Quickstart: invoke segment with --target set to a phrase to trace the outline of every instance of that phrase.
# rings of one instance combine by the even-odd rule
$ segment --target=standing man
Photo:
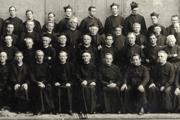
[[[115,27],[119,26],[119,25],[123,26],[124,22],[124,18],[123,17],[119,15],[119,5],[116,3],[112,3],[110,6],[112,13],[112,15],[106,18],[105,22],[104,29],[105,34],[110,33],[112,34]]]
[[[145,20],[143,16],[138,14],[138,3],[134,2],[133,2],[130,4],[132,12],[131,15],[130,15],[125,19],[124,24],[124,32],[127,36],[128,33],[133,31],[133,25],[135,22],[140,23],[141,27],[141,32],[142,34],[146,34],[147,30]]]
[[[169,25],[166,29],[167,35],[174,34],[174,27],[173,27],[175,23],[179,23],[179,19],[178,15],[173,15],[171,18],[171,25]]]

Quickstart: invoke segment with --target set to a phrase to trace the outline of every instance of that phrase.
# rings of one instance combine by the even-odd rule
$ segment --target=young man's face
[[[58,37],[58,42],[63,45],[66,44],[67,38],[66,36],[62,35]]]
[[[112,6],[111,10],[113,15],[115,15],[119,14],[119,10],[118,6],[114,6],[116,5]]]
[[[32,20],[33,18],[33,13],[30,11],[26,13],[26,16],[28,20]]]
[[[180,27],[179,23],[175,23],[174,26],[173,26],[176,33],[180,32]]]
[[[89,12],[90,17],[91,16],[95,16],[96,14],[96,8],[91,8]]]
[[[133,29],[135,33],[140,33],[141,28],[140,24],[135,24],[134,26],[133,24]]]
[[[15,55],[15,60],[20,63],[21,61],[22,63],[23,58],[23,54],[22,53],[18,53],[16,54]]]
[[[138,8],[133,8],[132,10],[132,14],[134,14],[134,15],[138,14]]]
[[[156,45],[157,39],[155,35],[151,35],[149,38],[151,45]]]
[[[52,14],[49,14],[48,17],[48,21],[53,22],[54,22],[55,18],[56,17]]]
[[[26,23],[26,27],[28,31],[33,31],[34,27],[35,27],[34,22],[30,21]]]
[[[105,64],[107,65],[111,65],[113,61],[113,59],[112,55],[105,55]]]
[[[32,48],[33,46],[33,40],[29,38],[28,37],[25,41],[26,47],[28,48]]]
[[[172,17],[171,20],[172,24],[174,25],[174,24],[179,22],[179,18],[176,16],[177,17]]]
[[[42,52],[37,52],[36,55],[36,60],[39,62],[43,62],[44,58],[44,53]]]
[[[6,62],[7,58],[7,54],[5,52],[1,52],[0,55],[0,62],[2,63]]]
[[[66,9],[65,13],[66,17],[70,18],[72,15],[72,9],[68,8],[69,9]]]
[[[89,63],[91,58],[91,57],[90,53],[83,53],[82,55],[82,59],[84,63]]]
[[[69,24],[72,28],[76,29],[78,24],[78,21],[72,20],[69,22]]]
[[[16,8],[12,7],[9,9],[10,16],[16,16]]]
[[[122,34],[122,28],[118,27],[116,28],[115,29],[115,35],[118,36]]]
[[[51,32],[53,31],[54,27],[54,23],[48,23],[46,26],[47,30]]]
[[[43,46],[49,46],[51,40],[52,39],[48,37],[44,37],[42,38],[43,42]]]
[[[167,41],[167,45],[171,47],[175,46],[176,40],[171,38],[170,37]]]
[[[60,62],[65,63],[66,63],[68,56],[67,58],[67,53],[63,52],[59,53],[59,58]]]
[[[157,24],[158,22],[158,17],[156,16],[151,16],[151,19],[153,24]]]
[[[113,37],[111,36],[107,36],[105,41],[106,45],[111,46],[113,42]]]
[[[161,64],[165,63],[167,60],[167,55],[164,53],[159,52],[158,55],[158,62]]]
[[[154,33],[159,34],[161,33],[161,27],[160,26],[156,26],[155,28],[154,26]]]
[[[93,26],[89,27],[89,30],[92,35],[96,35],[98,33],[99,29],[97,26]]]
[[[136,66],[140,66],[141,64],[141,60],[139,56],[133,56],[131,60],[131,63]]]
[[[13,33],[14,29],[14,25],[10,24],[8,24],[7,27],[7,32],[9,33]]]
[[[86,45],[90,45],[91,43],[91,37],[88,35],[84,35],[83,38],[83,43]]]

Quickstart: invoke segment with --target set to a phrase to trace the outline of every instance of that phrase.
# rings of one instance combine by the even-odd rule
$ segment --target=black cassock
[[[21,65],[23,66],[18,66],[15,62],[14,65],[13,63],[10,69],[10,74],[9,78],[10,80],[10,84],[12,88],[14,95],[14,104],[12,109],[16,111],[17,112],[26,112],[28,108],[29,98],[29,94],[28,96],[29,89],[27,90],[25,90],[22,86],[17,90],[15,92],[14,87],[17,84],[21,85],[25,83],[27,83],[29,87],[30,75],[30,71],[27,65],[25,64]]]
[[[96,108],[96,95],[95,90],[96,86],[91,86],[90,83],[92,82],[96,82],[96,67],[95,65],[90,63],[88,64],[86,64],[82,63],[77,70],[77,78],[79,82],[79,86],[82,86],[80,87],[80,91],[81,101],[80,99],[81,105],[80,103],[81,107],[81,111],[87,113],[91,113],[95,112]],[[80,84],[85,80],[87,81],[87,85],[85,86]]]
[[[69,25],[69,18],[64,18],[60,20],[58,24],[58,33],[62,33],[66,31],[67,29],[68,31]]]
[[[150,83],[154,83],[156,86],[157,87],[152,87],[148,89],[149,104],[151,112],[156,112],[160,110],[164,112],[172,112],[173,108],[173,95],[174,93],[172,92],[174,83],[175,76],[175,72],[174,67],[171,63],[167,62],[165,63],[167,64],[161,65],[157,64],[154,68],[151,73],[151,78]],[[163,86],[165,87],[165,89],[162,93],[160,90],[160,87]]]
[[[144,89],[146,88],[146,84],[148,83],[149,79],[149,73],[148,69],[144,66],[143,65],[137,66],[132,65],[130,66],[129,66],[126,72],[124,77],[124,81],[127,85],[128,88],[127,89],[124,94],[125,94],[125,97],[123,102],[124,108],[126,112],[140,112],[141,107],[145,107],[145,106],[147,103],[146,94],[146,90],[145,92],[141,92],[138,90],[138,86],[141,85],[143,85]]]
[[[120,108],[120,96],[119,85],[120,87],[122,83],[121,79],[121,75],[119,67],[116,67],[118,66],[112,64],[111,66],[103,65],[100,67],[99,66],[98,75],[98,84],[100,85],[98,85],[101,89],[102,90],[98,91],[102,93],[98,93],[102,96],[97,99],[102,99],[98,101],[101,101],[102,107],[106,108],[105,109],[105,112],[110,113],[115,113],[119,112]],[[118,85],[114,88],[107,87],[108,83],[109,84],[111,83],[115,83]]]
[[[57,63],[53,65],[52,69],[53,79],[52,85],[55,87],[53,87],[54,92],[53,92],[55,107],[55,112],[59,113],[64,112],[72,112],[72,92],[75,93],[72,90],[74,85],[73,81],[75,77],[74,78],[75,74],[74,68],[72,64],[68,62],[64,64],[62,64],[58,61]],[[57,82],[61,83],[60,84],[60,86],[57,86],[53,85]],[[70,87],[66,87],[66,83],[70,83],[71,85]],[[73,99],[74,101],[76,100],[74,99]]]
[[[51,86],[51,74],[50,69],[47,63],[37,64],[39,63],[35,63],[31,66],[31,70],[32,74],[31,73],[32,79],[30,85],[30,90],[31,104],[30,104],[32,108],[31,108],[33,112],[38,113],[38,112],[42,113],[46,113],[53,112],[54,108],[52,93]],[[38,82],[42,82],[45,86],[45,88],[42,88],[38,86]]]

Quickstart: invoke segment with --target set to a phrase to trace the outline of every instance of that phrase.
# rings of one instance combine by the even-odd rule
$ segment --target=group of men
[[[0,106],[4,109],[9,109],[18,112],[32,112],[36,114],[43,113],[67,113],[71,114],[75,112],[92,114],[97,112],[108,113],[137,113],[142,114],[145,112],[179,112],[180,108],[180,26],[177,15],[173,15],[171,19],[172,25],[165,27],[159,24],[159,14],[154,12],[150,15],[153,24],[147,29],[144,17],[138,14],[138,5],[135,1],[130,4],[132,12],[129,16],[124,19],[119,13],[119,5],[115,3],[111,4],[112,15],[106,18],[104,27],[99,18],[95,17],[97,7],[93,6],[88,7],[89,15],[81,21],[80,25],[78,25],[78,18],[73,15],[73,8],[69,5],[64,7],[65,17],[59,23],[55,23],[55,14],[49,11],[48,20],[42,28],[40,22],[34,19],[33,10],[27,10],[25,14],[27,19],[24,23],[16,15],[17,9],[13,6],[9,7],[10,17],[5,20],[0,19]]]

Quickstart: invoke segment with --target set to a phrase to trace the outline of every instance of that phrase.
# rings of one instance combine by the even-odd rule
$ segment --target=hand
[[[49,60],[53,59],[49,56],[48,59]]]
[[[121,88],[121,91],[127,90],[127,85],[125,84],[123,84]]]
[[[164,86],[161,86],[160,91],[163,92],[165,88]]]
[[[58,86],[60,86],[60,84],[61,83],[57,82],[53,85]]]
[[[145,91],[143,85],[139,85],[138,88],[139,91],[143,93]]]
[[[180,89],[178,88],[176,88],[174,93],[176,96],[180,95]]]
[[[70,83],[66,83],[65,87],[66,86],[67,87],[71,87],[71,84]]]
[[[145,59],[145,60],[148,64],[150,61],[149,59]]]
[[[45,87],[44,83],[40,82],[38,82],[38,86],[42,88],[46,88]]]
[[[80,84],[86,86],[87,85],[87,81],[85,80]]]
[[[155,87],[157,86],[153,83],[152,82],[149,86],[149,88],[154,87]]]
[[[95,82],[91,82],[90,85],[92,86],[96,86],[96,83]]]
[[[29,84],[25,83],[21,85],[23,86],[22,87],[26,90],[28,90],[28,85]]]
[[[173,57],[177,57],[178,55],[177,54],[173,54]]]
[[[144,49],[144,45],[141,45],[141,49]]]
[[[17,83],[14,87],[14,91],[15,90],[19,89],[20,85],[18,84]]]
[[[102,46],[100,45],[96,48],[98,48],[98,50],[102,49]]]
[[[113,88],[117,86],[118,85],[114,83],[110,83],[109,86],[111,88]]]

